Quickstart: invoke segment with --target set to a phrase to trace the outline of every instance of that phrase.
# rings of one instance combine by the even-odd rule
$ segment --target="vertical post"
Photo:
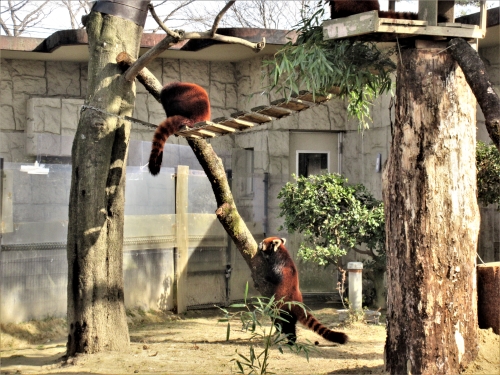
[[[484,36],[486,34],[487,22],[487,13],[486,2],[485,0],[481,0],[480,3],[480,25],[479,25]]]
[[[188,248],[189,244],[188,237],[188,184],[189,166],[178,166],[177,170],[176,187],[176,232],[177,258],[176,262],[177,266],[176,273],[176,295],[177,313],[184,313],[187,309],[187,278],[188,256]]]
[[[428,26],[437,26],[437,17],[438,11],[437,0],[420,0],[419,3],[418,19],[420,20],[427,21]]]
[[[453,0],[438,0],[437,9],[437,13],[440,15],[445,16],[448,20],[448,22],[453,23],[455,18],[454,15],[454,9],[455,1]]]
[[[349,301],[352,309],[356,310],[360,310],[362,307],[362,275],[363,263],[359,262],[348,262],[347,266],[348,272],[349,294]]]

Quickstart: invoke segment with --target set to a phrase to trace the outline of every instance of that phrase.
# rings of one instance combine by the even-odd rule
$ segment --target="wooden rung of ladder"
[[[247,112],[241,111],[243,112],[239,112],[232,114],[232,117],[239,120],[247,121],[255,123],[260,124],[272,121],[273,119],[269,116],[262,114],[254,112]]]
[[[299,99],[292,98],[288,101],[285,100],[287,99],[279,99],[272,102],[271,103],[272,105],[283,108],[293,111],[298,112],[308,108],[311,107],[311,104]]]
[[[289,115],[292,113],[290,110],[280,107],[274,106],[260,106],[251,109],[252,111],[253,112],[280,119]]]
[[[232,118],[228,118],[226,119],[218,122],[220,124],[239,130],[243,130],[251,128],[254,126],[254,123],[245,120]]]
[[[181,130],[176,133],[176,135],[180,135],[185,137],[204,138],[212,138],[216,136],[216,133],[205,129],[206,128],[196,127],[191,128],[189,127],[183,127]]]
[[[329,100],[333,97],[331,96],[333,95],[329,94],[326,96],[318,95],[314,95],[310,92],[305,91],[301,91],[297,97],[297,99],[310,102],[313,103],[321,103]]]

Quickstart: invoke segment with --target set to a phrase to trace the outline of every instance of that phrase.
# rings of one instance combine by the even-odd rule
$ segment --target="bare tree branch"
[[[211,31],[211,35],[212,39],[215,35],[220,21],[229,8],[235,3],[235,0],[232,0],[228,2],[215,18]]]
[[[12,36],[12,34],[8,27],[6,25],[2,18],[0,16],[0,25],[6,34],[8,36]]]
[[[137,79],[155,99],[159,102],[161,102],[160,98],[160,94],[162,87],[161,83],[155,77],[147,68],[142,68],[137,75]],[[136,60],[126,52],[123,52],[118,55],[116,59],[117,63],[124,73],[131,65],[134,64]]]
[[[10,0],[2,2],[2,9],[1,13],[5,15],[4,17],[0,19],[0,26],[8,36],[19,36],[25,32],[29,28],[31,28],[42,22],[45,17],[52,12],[54,8],[53,4],[48,0],[42,2],[38,1],[37,2],[25,0],[21,1],[15,1]]]
[[[153,5],[154,4],[149,4],[148,9],[149,7],[150,12],[154,19],[158,24],[167,34],[168,35],[174,38],[180,38],[180,35],[177,33],[169,29],[160,19],[156,13],[155,9]]]
[[[180,36],[177,38],[171,35],[167,35],[166,37],[143,55],[132,65],[130,67],[125,74],[125,79],[128,81],[133,81],[141,70],[146,66],[159,55],[173,45],[179,42]]]
[[[450,40],[448,44],[450,48],[451,55],[456,60],[463,72],[467,81],[473,92],[483,112],[485,119],[485,125],[490,137],[497,148],[500,152],[500,99],[498,95],[495,91],[483,62],[476,51],[462,38],[455,38]]]
[[[183,3],[182,3],[171,11],[166,17],[164,17],[162,22],[164,23],[168,20],[176,13],[181,9],[187,6],[195,1],[196,0],[188,0]],[[158,27],[152,31],[154,33],[161,29],[161,27]],[[157,5],[160,6],[167,2],[165,1],[164,1],[161,3]]]
[[[130,67],[125,74],[125,79],[129,81],[133,81],[139,72],[155,58],[171,46],[181,41],[191,39],[210,39],[227,43],[236,44],[240,44],[250,48],[257,52],[261,51],[265,46],[265,38],[263,38],[261,42],[253,43],[241,38],[226,36],[215,34],[212,36],[212,31],[204,32],[191,32],[185,33],[183,30],[175,31],[170,30],[159,18],[156,13],[152,4],[149,4],[149,8],[152,15],[155,20],[159,25],[167,34],[165,38],[142,56],[133,64]]]

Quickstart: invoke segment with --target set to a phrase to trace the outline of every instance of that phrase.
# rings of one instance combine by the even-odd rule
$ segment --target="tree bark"
[[[490,80],[483,62],[476,51],[463,39],[460,38],[450,39],[449,45],[451,54],[460,66],[464,73],[465,77],[475,96],[480,106],[485,118],[485,125],[490,137],[500,152],[500,99],[493,86]]]
[[[386,368],[392,374],[459,374],[477,354],[477,321],[475,256],[479,226],[479,215],[476,197],[475,142],[475,100],[462,72],[450,55],[432,50],[409,49],[402,52],[397,72],[396,117],[392,145],[383,179],[386,228],[388,303],[387,318],[387,338],[385,346]]]
[[[67,317],[69,329],[66,357],[80,353],[94,353],[102,351],[128,349],[129,337],[124,304],[123,281],[123,238],[125,173],[130,131],[130,123],[107,113],[123,116],[132,114],[135,98],[135,83],[124,80],[115,61],[116,56],[124,50],[132,56],[138,56],[142,28],[133,22],[93,11],[87,19],[87,31],[89,38],[89,71],[88,94],[85,102],[88,107],[83,110],[75,136],[72,152],[72,175],[69,208],[69,222],[67,247],[68,269],[68,306]]]

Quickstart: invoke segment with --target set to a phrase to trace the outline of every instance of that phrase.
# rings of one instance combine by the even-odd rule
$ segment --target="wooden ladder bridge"
[[[215,119],[212,121],[207,121],[195,123],[192,127],[184,127],[174,135],[192,139],[211,138],[250,129],[256,126],[268,123],[276,119],[280,119],[303,110],[325,102],[331,99],[335,90],[331,92],[325,96],[315,95],[306,91],[302,91],[297,95],[289,100],[283,99],[279,99],[274,101],[269,105],[260,106],[253,108],[248,112],[244,111],[236,112],[229,118],[224,117]]]

